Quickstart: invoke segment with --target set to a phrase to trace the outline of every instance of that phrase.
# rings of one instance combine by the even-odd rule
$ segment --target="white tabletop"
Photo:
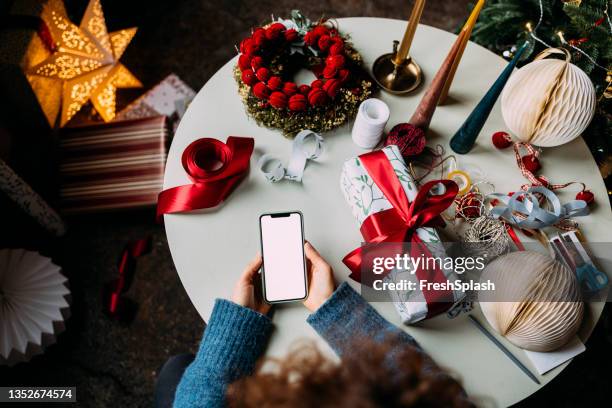
[[[250,174],[224,204],[213,210],[165,216],[165,226],[173,259],[182,282],[194,305],[204,320],[208,320],[216,297],[230,297],[233,285],[243,268],[259,249],[258,216],[265,212],[299,210],[304,214],[305,235],[332,265],[337,282],[347,281],[358,290],[358,285],[348,278],[349,271],[341,262],[342,258],[362,242],[358,226],[340,191],[339,180],[342,164],[346,159],[364,152],[352,143],[349,124],[333,132],[325,133],[326,151],[319,161],[309,163],[302,184],[287,182],[274,184],[267,182],[254,166],[262,153],[269,153],[285,161],[289,158],[292,143],[277,131],[257,126],[246,114],[232,74],[234,58],[221,68],[200,91],[181,122],[170,149],[164,180],[164,188],[190,183],[180,164],[181,154],[188,144],[201,137],[213,137],[224,141],[230,135],[255,137],[255,147]],[[453,320],[440,316],[415,326],[403,327],[442,365],[458,375],[468,393],[482,402],[505,406],[520,401],[540,388],[525,375],[463,316]],[[448,141],[506,65],[506,61],[470,41],[453,84],[451,95],[455,102],[437,109],[428,136],[428,144],[442,143],[449,152]],[[581,229],[590,241],[610,243],[611,217],[605,185],[584,141],[580,138],[566,145],[545,150],[541,161],[546,174],[555,182],[577,180],[587,183],[599,204],[590,216],[580,219]],[[387,128],[409,119],[434,74],[456,38],[453,34],[421,24],[416,33],[411,53],[424,71],[426,82],[417,93],[401,97],[383,93],[378,96],[390,106],[391,116]],[[489,141],[493,132],[506,129],[498,104],[494,109],[475,147],[470,154],[459,157],[460,163],[477,164],[500,191],[515,191],[525,181],[515,165],[513,152],[496,150]],[[379,55],[390,51],[392,40],[401,38],[406,26],[406,21],[375,18],[348,18],[339,20],[340,30],[350,35],[357,50],[361,52],[368,70]],[[275,329],[268,350],[269,355],[284,355],[297,339],[313,338],[329,350],[306,322],[307,311],[300,303],[280,306],[274,316]],[[601,313],[604,304],[591,304],[581,331],[581,339],[586,340]],[[399,318],[391,302],[372,304],[389,321],[401,326]],[[536,373],[524,352],[502,339],[514,354]],[[540,377],[542,385],[552,380],[566,365]],[[566,200],[572,199],[575,192],[561,193]]]

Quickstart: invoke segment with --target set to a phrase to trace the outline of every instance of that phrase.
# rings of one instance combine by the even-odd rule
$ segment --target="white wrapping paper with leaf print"
[[[383,193],[369,175],[358,157],[354,157],[344,163],[340,181],[341,189],[345,198],[360,226],[366,218],[373,214],[393,208],[391,204],[385,197]],[[422,291],[418,290],[390,291],[395,306],[404,324],[410,324],[427,318],[428,306]],[[397,146],[391,145],[382,149],[393,168],[410,202],[414,200],[418,192],[418,187],[412,178]],[[433,228],[419,228],[416,232],[419,238],[426,243],[433,257],[445,257],[445,252],[437,231]],[[383,279],[397,282],[404,280],[413,281],[418,283],[416,276],[412,273],[402,270],[393,270]],[[453,270],[443,268],[442,271],[448,280],[452,281],[459,279]],[[455,303],[465,295],[459,291],[452,291]],[[431,245],[431,243],[440,243],[440,245]]]

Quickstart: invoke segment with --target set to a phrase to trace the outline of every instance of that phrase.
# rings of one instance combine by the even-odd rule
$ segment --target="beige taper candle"
[[[408,55],[409,50],[411,46],[414,35],[422,14],[425,4],[425,0],[416,0],[412,9],[411,13],[406,30],[399,49],[396,54],[394,62],[399,65],[405,60]]]

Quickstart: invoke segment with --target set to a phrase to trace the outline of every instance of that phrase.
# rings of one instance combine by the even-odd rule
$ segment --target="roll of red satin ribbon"
[[[250,159],[254,146],[254,139],[250,138],[229,136],[226,144],[214,138],[202,138],[191,143],[184,151],[182,157],[182,164],[187,174],[194,183],[164,190],[158,196],[157,217],[159,221],[164,214],[184,212],[198,209],[211,208],[221,203],[234,189],[248,173]]]

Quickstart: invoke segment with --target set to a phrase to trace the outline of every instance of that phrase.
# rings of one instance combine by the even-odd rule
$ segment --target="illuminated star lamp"
[[[62,104],[60,126],[64,126],[81,108],[89,99],[104,121],[111,121],[115,115],[116,89],[142,87],[141,83],[119,60],[136,32],[136,27],[108,33],[100,0],[90,0],[79,28],[69,20],[60,1],[56,0],[49,2],[41,15],[54,41],[54,53],[44,61],[28,70],[28,74],[52,78],[63,81]]]

